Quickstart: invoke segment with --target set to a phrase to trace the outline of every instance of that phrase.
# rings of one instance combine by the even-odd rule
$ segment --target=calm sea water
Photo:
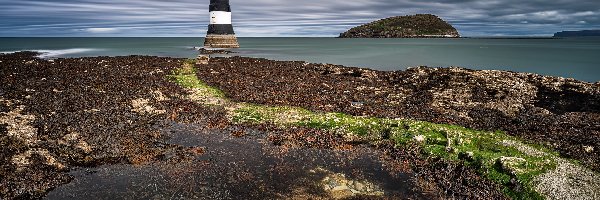
[[[241,48],[236,50],[240,56],[261,57],[279,60],[300,60],[319,63],[328,63],[384,70],[402,70],[408,67],[422,65],[436,67],[460,66],[475,69],[494,69],[536,73],[546,75],[567,77],[592,82],[600,81],[600,38],[550,39],[478,39],[474,38],[452,39],[348,39],[326,38],[239,38]],[[11,52],[25,50],[34,50],[44,52],[44,57],[116,56],[121,55],[151,55],[194,58],[198,53],[192,48],[202,46],[204,38],[0,38],[0,52]]]

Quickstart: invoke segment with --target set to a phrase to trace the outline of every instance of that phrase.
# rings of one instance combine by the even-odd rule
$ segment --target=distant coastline
[[[555,33],[553,37],[557,38],[574,37],[600,37],[600,30],[583,30],[579,31],[564,31]]]

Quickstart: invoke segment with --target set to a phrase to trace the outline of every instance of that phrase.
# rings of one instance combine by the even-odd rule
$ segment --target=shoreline
[[[298,60],[316,63],[333,63],[348,66],[364,67],[381,70],[402,70],[412,66],[421,66],[440,67],[459,66],[474,69],[496,69],[523,72],[529,72],[551,76],[569,77],[590,82],[599,82],[600,78],[595,74],[600,74],[596,68],[597,64],[593,57],[598,51],[597,45],[599,40],[549,40],[545,42],[533,40],[529,41],[508,40],[504,41],[487,40],[483,39],[458,41],[418,40],[340,40],[333,38],[296,39],[292,38],[248,38],[239,40],[244,44],[238,55],[279,60]],[[44,46],[53,46],[51,49],[70,50],[88,47],[91,51],[55,56],[59,57],[85,57],[131,55],[148,55],[165,56],[181,58],[195,58],[198,53],[190,48],[202,42],[202,38],[175,38],[152,39],[142,38],[105,39],[99,38],[67,39],[8,39],[0,40],[6,43],[2,51],[27,50],[45,49]],[[539,59],[529,59],[533,57]],[[145,46],[140,44],[149,44]]]
[[[415,119],[446,124],[455,124],[482,130],[505,130],[510,135],[523,137],[528,142],[551,146],[564,154],[580,159],[584,165],[598,172],[599,159],[597,134],[582,135],[581,132],[597,133],[599,106],[592,100],[600,97],[598,85],[566,79],[519,73],[469,70],[458,68],[435,69],[431,68],[416,68],[405,71],[386,72],[332,65],[313,64],[296,61],[273,61],[261,59],[233,57],[229,58],[213,58],[208,66],[196,66],[195,74],[210,86],[221,89],[227,97],[235,101],[277,106],[297,106],[317,112],[340,112],[360,116]],[[4,87],[0,89],[0,96],[4,99],[0,111],[5,114],[14,111],[16,118],[33,119],[25,123],[38,130],[24,135],[33,135],[24,147],[15,146],[14,152],[50,168],[38,169],[21,162],[24,171],[52,178],[41,186],[44,193],[15,194],[6,184],[17,184],[9,179],[0,184],[1,193],[6,199],[23,195],[43,195],[52,188],[67,182],[69,176],[63,172],[71,168],[117,163],[138,165],[166,162],[180,162],[197,156],[199,146],[186,147],[165,143],[164,134],[158,133],[154,123],[169,119],[181,123],[197,123],[220,130],[236,127],[246,130],[256,125],[230,123],[223,105],[206,106],[185,98],[190,92],[165,79],[184,63],[183,59],[141,56],[99,57],[48,60],[34,59],[31,53],[0,55],[4,58],[0,70],[7,79],[3,80]],[[414,161],[411,171],[417,169],[427,175],[415,186],[423,191],[427,184],[436,196],[489,197],[501,197],[498,186],[481,178],[473,169],[458,163],[419,158],[417,152],[391,147],[384,141],[379,151],[392,151],[396,161]],[[267,126],[262,128],[266,135],[281,136],[272,132],[285,132],[288,136],[272,140],[273,144],[315,148],[315,138],[296,135],[298,130]],[[463,185],[456,185],[454,190],[442,192],[449,177],[437,174],[439,165],[452,166],[454,175],[467,180],[458,173],[468,174],[479,182]],[[320,148],[341,148],[328,139]],[[526,136],[524,132],[540,126],[540,122],[545,129]],[[466,80],[476,80],[468,84],[484,86],[480,88],[458,84]],[[77,158],[75,162],[65,162],[65,156]],[[578,95],[584,95],[587,102],[578,102]],[[14,161],[14,156],[3,155],[2,159]],[[96,122],[107,130],[92,128]],[[73,114],[87,120],[72,120]],[[352,145],[343,140],[338,142],[342,146]],[[529,100],[522,94],[539,97]],[[525,125],[515,126],[515,118]],[[561,126],[578,127],[572,131]],[[109,145],[103,138],[115,140]],[[166,159],[162,157],[169,154],[177,155]],[[20,110],[16,108],[16,104],[26,106]],[[392,94],[403,94],[404,100]],[[141,91],[127,90],[132,86]],[[581,141],[592,147],[591,152]],[[550,134],[551,138],[543,138],[543,134]],[[566,142],[557,146],[551,142]],[[19,174],[5,174],[17,178]],[[19,167],[8,164],[8,169]],[[33,129],[23,129],[22,134]],[[500,121],[501,125],[489,124]],[[540,134],[548,129],[552,132]],[[43,156],[35,159],[31,155]],[[60,104],[52,105],[57,99]]]

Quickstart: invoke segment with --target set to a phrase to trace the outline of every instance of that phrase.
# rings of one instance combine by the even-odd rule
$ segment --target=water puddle
[[[351,150],[288,148],[274,145],[267,141],[266,134],[251,129],[245,137],[235,137],[225,131],[206,130],[201,126],[174,124],[163,132],[171,138],[168,142],[191,147],[202,147],[204,152],[193,159],[176,162],[159,162],[141,166],[123,165],[116,165],[79,169],[69,173],[75,178],[72,182],[56,189],[48,195],[46,199],[240,199],[297,199],[320,198],[324,199],[356,197],[378,197],[424,198],[415,188],[409,174],[388,170],[392,168],[382,162],[379,153],[368,148],[355,148]]]

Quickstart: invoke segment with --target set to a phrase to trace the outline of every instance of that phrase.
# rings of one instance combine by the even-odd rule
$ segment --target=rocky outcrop
[[[577,159],[590,168],[600,172],[600,151],[596,148],[588,148],[600,146],[600,85],[564,78],[544,76],[534,74],[492,70],[473,70],[462,68],[439,68],[417,67],[403,71],[387,72],[333,65],[313,64],[302,62],[283,62],[258,59],[233,57],[211,59],[210,67],[200,68],[197,73],[210,85],[223,89],[231,98],[240,101],[272,105],[285,105],[296,106],[318,111],[347,113],[356,116],[365,116],[395,118],[407,118],[446,124],[454,124],[482,130],[501,130],[511,135],[520,137],[531,142],[543,144],[560,152],[565,156]]]
[[[429,14],[418,14],[416,15],[402,16],[392,17],[375,21],[370,23],[353,28],[345,32],[340,34],[339,38],[453,38],[460,37],[459,33],[454,27],[437,16]]]

